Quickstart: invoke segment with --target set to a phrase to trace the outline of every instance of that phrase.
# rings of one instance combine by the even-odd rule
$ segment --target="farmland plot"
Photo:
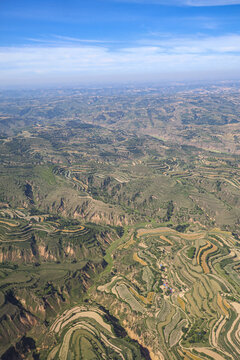
[[[179,354],[185,347],[185,358],[197,358],[205,359],[207,354],[210,358],[214,354],[220,358],[224,353],[227,359],[231,353],[235,356],[239,341],[238,327],[239,323],[238,311],[227,298],[230,296],[239,297],[238,291],[234,284],[237,280],[237,275],[235,269],[239,261],[228,263],[231,258],[232,240],[229,234],[218,230],[187,234],[181,233],[166,227],[152,229],[138,229],[135,243],[131,242],[131,246],[122,246],[117,250],[126,261],[119,262],[117,256],[114,265],[119,273],[125,278],[118,275],[105,285],[101,285],[97,290],[105,294],[101,301],[105,306],[114,295],[114,307],[118,307],[117,316],[121,316],[121,303],[128,304],[128,326],[140,335],[137,335],[146,348],[150,339],[145,332],[139,333],[138,324],[142,329],[144,318],[151,330],[151,353],[158,353],[160,348],[163,357],[179,360]],[[199,346],[208,346],[208,353],[196,355],[189,351],[189,347],[199,349]],[[187,256],[188,249],[196,248],[193,258]],[[225,271],[230,271],[235,281],[230,281],[225,275]],[[139,313],[142,317],[136,317],[133,313]],[[149,295],[151,293],[152,301],[148,301]],[[232,317],[228,317],[230,313],[236,314]],[[101,298],[97,295],[96,298],[99,302]],[[171,356],[168,352],[171,347]]]

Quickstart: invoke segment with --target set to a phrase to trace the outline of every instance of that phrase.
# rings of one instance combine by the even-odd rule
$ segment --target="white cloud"
[[[190,6],[194,7],[211,6],[221,6],[238,5],[240,4],[240,0],[115,0],[113,1],[122,2],[130,2],[137,3],[152,4],[156,4],[172,6]]]
[[[62,41],[69,41],[74,43],[78,42],[81,43],[93,43],[97,44],[97,43],[101,44],[106,43],[114,43],[116,42],[112,40],[108,40],[90,39],[84,39],[72,37],[56,35],[54,35],[55,38]]]
[[[191,6],[223,6],[236,5],[240,4],[240,0],[183,0],[179,0],[179,3],[182,3]]]
[[[126,48],[111,49],[105,45],[98,45],[91,46],[89,45],[53,46],[4,47],[0,48],[0,78],[2,84],[13,83],[22,80],[47,82],[52,77],[56,78],[60,81],[64,78],[75,79],[88,78],[101,75],[102,77],[119,76],[127,77],[136,74],[143,76],[147,74],[160,74],[191,71],[195,73],[201,71],[238,71],[240,60],[240,36],[235,34],[218,37],[186,38],[165,38],[157,40],[143,40],[134,46]]]
[[[233,52],[237,53],[240,52],[240,35],[236,34],[225,35],[221,36],[207,36],[209,37],[199,35],[196,37],[193,36],[188,38],[184,37],[172,37],[165,34],[163,38],[157,39],[157,34],[154,39],[143,39],[139,42],[142,44],[150,44],[153,46],[159,46],[163,48],[166,52],[175,53],[197,53],[201,54],[206,53],[226,53]]]

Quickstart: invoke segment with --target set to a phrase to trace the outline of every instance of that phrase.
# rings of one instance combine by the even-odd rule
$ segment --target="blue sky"
[[[109,82],[120,82],[185,79],[217,79],[240,78],[240,0],[67,0],[0,0],[0,84],[4,86],[25,85],[78,84]]]

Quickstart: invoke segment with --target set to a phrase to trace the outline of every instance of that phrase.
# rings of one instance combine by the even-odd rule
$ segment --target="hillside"
[[[239,125],[239,83],[199,86],[174,86],[165,88],[86,90],[82,89],[34,92],[3,92],[0,97],[0,352],[2,359],[109,359],[196,359],[237,359],[240,346],[238,330],[239,323],[240,205]]]

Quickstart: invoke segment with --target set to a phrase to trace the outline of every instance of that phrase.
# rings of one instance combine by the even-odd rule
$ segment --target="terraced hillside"
[[[30,93],[16,102],[9,94],[0,96],[0,350],[2,360],[25,358],[29,360],[97,359],[208,360],[238,360],[240,348],[239,328],[240,324],[240,224],[239,83],[227,88],[223,86],[202,88],[191,87],[162,89],[88,90],[63,90],[59,92]]]
[[[131,342],[123,328],[116,323],[116,319],[107,312],[95,307],[80,307],[76,307],[66,311],[52,324],[50,331],[57,334],[60,338],[61,343],[56,346],[48,355],[48,360],[59,359],[72,359],[79,358],[86,359],[90,358],[101,359],[142,359],[148,355],[148,351],[136,343]]]
[[[102,277],[94,297],[95,301],[108,308],[121,322],[130,336],[136,339],[144,346],[148,348],[152,359],[237,359],[240,345],[238,331],[240,323],[239,310],[240,278],[239,280],[240,251],[239,244],[231,233],[225,232],[218,229],[188,233],[180,233],[170,228],[163,227],[157,228],[148,227],[142,228],[129,229],[128,234],[114,252],[114,261],[110,272],[104,275],[104,285]]]
[[[49,220],[49,216],[31,216],[24,210],[11,211],[9,208],[2,211],[2,215],[10,214],[15,215],[14,219],[9,219],[5,217],[0,218],[0,315],[1,319],[0,330],[0,353],[4,353],[12,342],[12,338],[19,341],[26,332],[32,331],[34,338],[40,330],[43,334],[50,319],[54,318],[58,312],[83,298],[87,288],[92,285],[95,276],[107,266],[103,258],[108,247],[118,236],[114,228],[99,226],[92,224],[81,224],[75,220],[69,221],[61,218]]]
[[[112,131],[101,127],[77,123],[72,131],[71,122],[65,126],[41,126],[28,128],[28,136],[24,131],[20,131],[17,136],[0,140],[1,159],[0,170],[0,201],[14,209],[19,207],[30,210],[33,215],[50,214],[79,219],[79,220],[112,225],[126,225],[153,219],[159,222],[172,222],[174,225],[199,221],[207,227],[218,226],[232,231],[239,230],[240,184],[239,156],[233,154],[205,151],[189,146],[173,145],[151,137]]]

